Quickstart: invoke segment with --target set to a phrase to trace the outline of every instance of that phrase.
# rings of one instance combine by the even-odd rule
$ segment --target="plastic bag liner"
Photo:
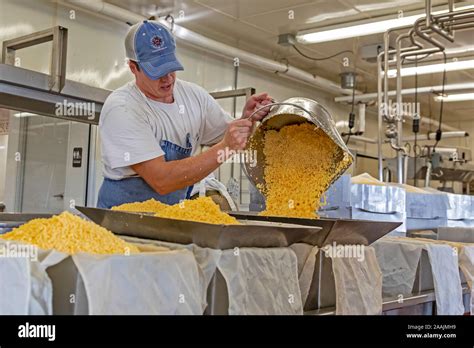
[[[441,218],[447,218],[447,211],[450,207],[449,200],[447,194],[442,193],[438,194],[422,193],[418,193],[406,192],[406,209],[408,218],[422,218],[426,219]]]
[[[53,290],[51,281],[46,272],[47,268],[60,262],[69,256],[66,254],[50,250],[43,250],[31,245],[10,241],[0,240],[0,246],[3,250],[3,254],[0,258],[0,272],[1,276],[0,285],[0,314],[5,315],[9,314],[16,315],[50,315],[53,313],[52,302]],[[21,257],[13,256],[12,251],[17,251],[21,248],[24,252]]]
[[[383,303],[382,296],[382,274],[378,265],[374,249],[371,247],[364,247],[364,262],[355,257],[332,257],[332,262],[335,281],[336,295],[336,315],[377,315],[382,313],[382,307]]]
[[[391,186],[356,184],[351,184],[351,197],[352,207],[360,209],[369,212],[386,214],[405,213],[405,192],[402,188]]]
[[[217,268],[221,272],[226,282],[229,299],[229,305],[228,314],[233,315],[294,314],[303,314],[303,308],[300,291],[298,284],[298,272],[297,259],[294,253],[288,248],[243,248],[224,250],[219,250],[207,248],[202,248],[193,244],[185,245],[152,240],[145,240],[133,237],[125,237],[127,241],[135,242],[139,241],[167,247],[171,249],[187,249],[193,252],[200,269],[201,286],[206,290]],[[207,305],[205,291],[202,300],[203,302],[203,312]]]
[[[322,204],[320,210],[321,211],[327,210],[331,210],[350,206],[351,198],[351,175],[343,175],[330,186],[321,199]]]
[[[0,257],[0,315],[27,315],[29,306],[30,288],[31,279],[30,272],[30,264],[29,259],[13,257]],[[1,242],[0,247],[4,247],[5,243]]]
[[[275,315],[284,314],[303,314],[300,290],[298,285],[297,262],[295,254],[289,248],[240,248],[237,253],[233,250],[224,250],[218,263],[218,267],[226,281],[229,294],[229,314],[243,314],[254,315],[271,314]]]
[[[449,201],[450,207],[447,212],[448,219],[453,220],[463,220],[461,219],[474,220],[474,196],[455,194],[449,193],[447,194]]]
[[[318,247],[303,243],[297,243],[290,246],[290,247],[295,253],[297,258],[298,268],[298,274],[299,284],[303,306],[306,303],[313,279],[316,263],[316,259],[319,249]]]
[[[436,299],[437,313],[441,315],[460,315],[464,313],[464,306],[462,300],[462,290],[457,257],[453,251],[452,247],[448,245],[442,245],[428,244],[427,246],[428,254],[433,272],[434,283]]]
[[[135,237],[130,237],[123,237],[126,241],[134,243],[145,243],[168,248],[172,250],[187,250],[193,253],[193,254],[198,266],[198,271],[201,294],[201,313],[203,313],[207,306],[207,290],[214,274],[217,268],[217,264],[222,254],[221,250],[200,247],[193,244],[186,245],[155,240],[147,240]]]
[[[427,251],[432,271],[436,301],[437,315],[460,315],[464,313],[464,306],[462,300],[462,291],[458,259],[457,253],[453,252],[453,247],[447,244],[442,244],[438,241],[419,240],[412,238],[399,238],[385,237],[381,240],[390,240],[407,245],[420,245],[423,249]],[[399,259],[393,259],[392,262],[397,263],[404,262]]]
[[[376,253],[377,259],[383,275],[383,296],[390,296],[407,295],[411,294],[415,280],[416,272],[423,248],[421,245],[409,244],[404,244],[385,238],[383,238],[372,244]]]
[[[82,253],[71,256],[85,285],[89,314],[202,314],[201,301],[201,289],[199,285],[198,267],[193,254],[187,250],[173,251],[162,251],[155,247],[137,245],[144,253],[128,255],[99,255]],[[0,267],[10,267],[2,273],[2,294],[0,302],[0,314],[53,314],[52,301],[54,295],[52,281],[46,272],[47,268],[66,260],[70,255],[52,250],[42,250],[38,248],[38,260],[5,258],[0,258]],[[10,296],[3,296],[3,292]]]
[[[459,261],[460,265],[459,266],[465,277],[471,292],[470,295],[470,314],[474,316],[474,245],[464,245],[461,249],[459,256]]]
[[[97,255],[80,253],[72,256],[83,280],[88,300],[89,314],[125,315],[142,314],[202,314],[201,295],[197,264],[192,253],[186,250],[173,250],[175,251],[139,253],[127,256],[119,255]]]

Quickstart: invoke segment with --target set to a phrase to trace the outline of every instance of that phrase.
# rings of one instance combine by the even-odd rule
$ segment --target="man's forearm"
[[[207,176],[221,165],[228,157],[228,152],[225,151],[225,147],[221,141],[201,154],[181,160],[177,160],[166,162],[162,157],[146,162],[131,167],[156,191],[161,194],[167,194],[192,185],[198,182]]]
[[[166,162],[166,165],[168,173],[166,181],[166,186],[170,192],[192,185],[200,181],[211,173],[222,164],[222,155],[225,151],[225,146],[218,142],[206,151],[198,155],[180,160]]]

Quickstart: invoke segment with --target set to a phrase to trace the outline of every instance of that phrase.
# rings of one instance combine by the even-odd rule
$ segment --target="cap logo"
[[[151,45],[156,48],[161,48],[163,45],[163,39],[158,36],[153,36],[151,39]]]

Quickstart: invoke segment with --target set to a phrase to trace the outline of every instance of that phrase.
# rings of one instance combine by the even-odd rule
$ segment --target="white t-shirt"
[[[139,89],[134,82],[130,82],[111,93],[105,102],[100,116],[99,127],[104,177],[116,180],[137,175],[129,166],[165,155],[159,143],[166,140],[186,149],[186,138],[188,133],[193,155],[200,145],[209,145],[220,141],[232,117],[222,109],[220,105],[202,88],[195,84],[177,79],[174,86],[174,102],[170,104],[155,101],[146,97]]]

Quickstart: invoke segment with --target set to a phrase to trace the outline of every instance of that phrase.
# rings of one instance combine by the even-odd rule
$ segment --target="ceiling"
[[[203,0],[105,0],[108,2],[146,16],[163,16],[171,13],[176,19],[177,24],[211,38],[274,60],[288,60],[290,64],[314,74],[327,78],[336,82],[340,79],[339,74],[346,69],[341,65],[344,54],[324,61],[313,61],[300,56],[292,47],[284,47],[277,44],[279,34],[294,33],[300,30],[316,28],[396,14],[400,11],[407,12],[424,9],[424,0]],[[300,50],[313,57],[324,57],[343,50],[349,49],[355,52],[354,56],[348,55],[352,69],[358,72],[358,89],[369,92],[376,92],[376,65],[359,58],[359,47],[382,42],[382,34],[374,35],[308,45],[299,45]],[[449,114],[446,119],[466,120],[474,119],[474,102],[452,103],[446,108]],[[474,70],[447,73],[447,83],[474,81]],[[473,44],[474,31],[456,32],[456,41],[448,47],[459,47]],[[440,85],[442,81],[442,74],[419,75],[418,86]],[[422,103],[421,110],[423,115],[429,112],[428,102],[433,96],[425,95],[420,98]],[[414,78],[406,78],[403,87],[414,87]],[[432,0],[433,6],[445,5],[447,1]],[[438,103],[432,102],[432,110],[438,108]],[[470,0],[466,2],[474,5],[474,0]]]

